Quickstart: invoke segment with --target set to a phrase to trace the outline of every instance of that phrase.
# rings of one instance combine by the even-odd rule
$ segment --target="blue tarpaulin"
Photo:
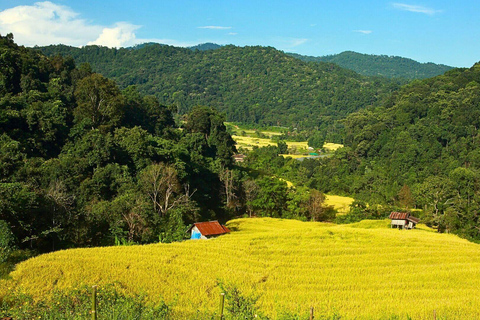
[[[193,231],[191,237],[191,239],[201,239],[201,233],[197,231]]]

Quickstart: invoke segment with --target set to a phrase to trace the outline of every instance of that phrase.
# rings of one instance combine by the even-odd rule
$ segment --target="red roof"
[[[407,220],[410,215],[409,213],[403,212],[391,212],[389,218],[393,220]]]
[[[420,219],[410,215],[410,213],[406,212],[391,212],[389,218],[393,220],[407,220],[412,222],[417,223],[421,220]]]
[[[198,228],[198,229],[203,236],[207,236],[218,235],[228,233],[231,231],[226,227],[222,225],[217,221],[211,221],[209,222],[202,222],[193,224]]]

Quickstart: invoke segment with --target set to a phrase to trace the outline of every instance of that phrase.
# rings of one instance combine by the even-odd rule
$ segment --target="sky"
[[[254,45],[271,46],[283,51],[313,56],[323,56],[349,51],[371,54],[407,57],[423,63],[430,62],[458,67],[470,67],[480,60],[480,0],[435,0],[389,1],[373,0],[369,1],[349,0],[255,0],[150,0],[146,1],[138,0],[63,0],[41,1],[0,0],[0,34],[13,33],[17,44],[28,46],[56,44],[64,44],[79,47],[94,44],[111,47],[126,47],[147,42],[156,42],[176,46],[190,46],[210,42],[222,45],[231,44],[239,46]]]

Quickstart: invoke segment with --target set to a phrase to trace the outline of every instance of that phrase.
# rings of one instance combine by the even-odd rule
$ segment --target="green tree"
[[[279,141],[277,142],[278,154],[287,154],[288,152],[288,146],[286,142],[284,141]]]
[[[272,217],[282,217],[286,213],[288,197],[288,187],[286,182],[277,178],[269,177],[264,177],[256,181],[259,189],[258,191],[257,197],[251,202],[255,212],[261,216]]]
[[[120,91],[113,81],[109,80],[98,74],[92,74],[79,81],[75,92],[75,96],[78,105],[74,111],[77,123],[85,121],[92,129],[99,128],[104,128],[108,129],[119,124],[123,116],[124,101]]]
[[[336,212],[333,207],[334,206],[329,206],[325,205],[325,199],[326,199],[325,195],[317,190],[313,189],[310,192],[308,202],[308,211],[312,221],[333,221],[336,216]]]
[[[417,186],[414,194],[418,200],[417,201],[424,207],[424,211],[426,215],[426,220],[427,224],[432,225],[440,231],[445,231],[444,215],[448,207],[451,206],[455,198],[455,191],[454,186],[451,180],[447,178],[438,176],[430,176],[422,183]]]
[[[0,220],[0,263],[4,262],[7,260],[15,245],[14,240],[14,236],[10,229],[10,228],[7,222],[3,220]]]

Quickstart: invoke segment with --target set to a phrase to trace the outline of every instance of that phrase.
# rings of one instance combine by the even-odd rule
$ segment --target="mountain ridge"
[[[400,86],[400,82],[383,78],[366,77],[331,63],[306,63],[272,47],[251,46],[241,47],[230,45],[213,50],[194,50],[169,46],[152,44],[135,50],[123,49],[109,49],[105,47],[91,46],[80,48],[64,46],[53,46],[37,48],[49,56],[61,55],[73,57],[78,64],[88,62],[94,71],[115,80],[122,89],[135,84],[141,93],[155,95],[163,104],[176,106],[179,113],[185,113],[196,105],[206,105],[211,106],[226,114],[227,120],[262,125],[281,125],[302,128],[322,127],[326,122],[330,124],[352,112],[375,104]]]
[[[287,53],[290,55],[307,62],[329,62],[334,63],[340,66],[354,71],[360,74],[368,76],[382,76],[390,78],[421,79],[434,77],[454,68],[450,66],[430,62],[426,63],[421,63],[412,59],[398,56],[365,54],[352,51],[345,51],[338,54],[322,56],[306,56],[293,53]]]
[[[389,78],[402,78],[410,80],[430,78],[444,73],[456,67],[430,62],[422,63],[410,58],[395,55],[377,54],[368,54],[347,50],[336,54],[317,56],[305,55],[287,52],[285,53],[306,62],[329,62],[334,63],[342,67],[366,76],[383,76]],[[224,46],[209,42],[205,42],[194,46],[187,47],[188,49],[201,51],[210,50],[217,50]],[[146,45],[155,44],[151,42],[150,43],[140,44],[133,48],[140,48]]]

